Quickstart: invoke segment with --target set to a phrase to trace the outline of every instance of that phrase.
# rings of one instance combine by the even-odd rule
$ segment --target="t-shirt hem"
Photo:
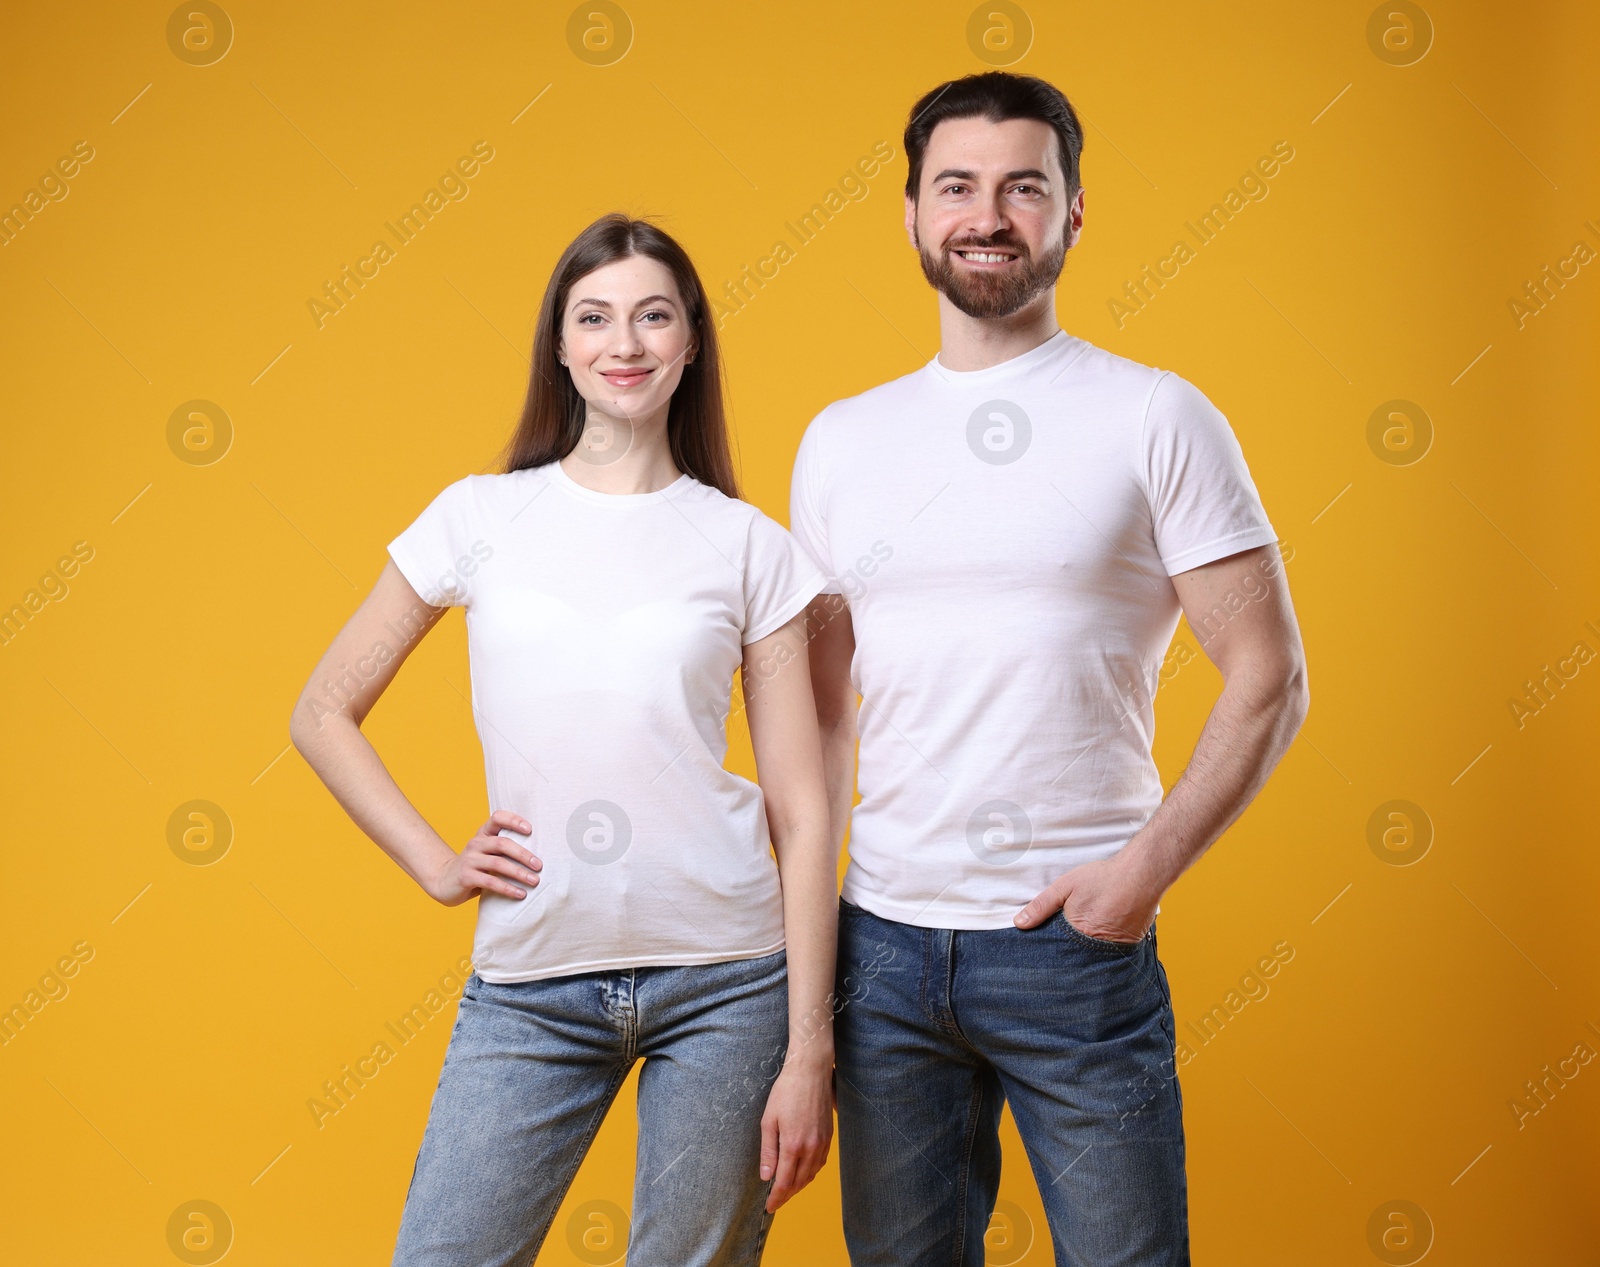
[[[962,931],[981,931],[1014,927],[1014,918],[1036,894],[1030,894],[1012,904],[963,902],[959,897],[947,902],[901,901],[857,888],[851,884],[847,875],[842,894],[844,900],[883,919],[916,927]],[[1126,842],[1118,842],[1110,846],[1086,847],[1078,863],[1102,860],[1117,853]]]
[[[1238,531],[1200,546],[1193,547],[1163,561],[1169,577],[1244,550],[1276,542],[1277,534],[1270,525],[1260,525]]]
[[[649,956],[628,956],[535,969],[519,973],[504,974],[479,967],[476,974],[484,981],[496,984],[507,984],[596,971],[655,966],[694,966],[760,957],[786,948],[786,940],[781,938],[775,943],[764,948],[704,953],[700,955],[668,954]]]
[[[743,634],[742,644],[746,646],[758,641],[784,625],[807,606],[818,593],[825,592],[826,580],[820,573],[815,573],[815,580],[804,585],[780,607],[779,614]]]

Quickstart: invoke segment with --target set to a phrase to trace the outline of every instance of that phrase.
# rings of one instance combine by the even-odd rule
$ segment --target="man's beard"
[[[1042,258],[1035,260],[1024,245],[1002,232],[983,242],[963,242],[947,246],[939,256],[933,255],[925,245],[919,244],[919,256],[923,273],[928,282],[968,316],[983,319],[1001,318],[1012,315],[1057,281],[1062,270],[1067,247],[1064,238]],[[1004,248],[1017,254],[1018,262],[1001,273],[958,272],[949,257],[955,249],[982,250],[988,248]]]

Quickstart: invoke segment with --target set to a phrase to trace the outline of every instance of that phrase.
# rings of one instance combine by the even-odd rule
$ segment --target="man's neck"
[[[943,293],[939,294],[941,346],[937,360],[946,369],[963,372],[986,369],[1032,350],[1054,336],[1060,328],[1055,317],[1054,286],[1017,312],[1002,318],[974,318],[959,310]]]

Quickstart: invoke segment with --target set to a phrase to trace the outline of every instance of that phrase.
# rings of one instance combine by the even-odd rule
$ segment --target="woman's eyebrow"
[[[640,307],[655,302],[664,302],[670,305],[676,306],[676,301],[667,296],[658,294],[646,297],[636,302],[635,307]],[[585,297],[574,301],[574,306],[586,304],[602,308],[610,309],[612,306],[610,302],[602,299]]]

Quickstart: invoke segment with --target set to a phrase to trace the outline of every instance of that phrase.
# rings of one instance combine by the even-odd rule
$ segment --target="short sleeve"
[[[842,594],[843,588],[834,575],[822,500],[823,474],[821,452],[821,414],[817,414],[803,435],[792,470],[790,504],[790,531],[812,562],[825,577],[821,593]]]
[[[742,644],[749,645],[777,630],[805,608],[817,594],[824,591],[826,579],[791,534],[765,514],[757,511],[751,516],[743,579],[745,610]]]
[[[429,605],[439,607],[470,606],[472,575],[476,572],[483,543],[474,551],[471,476],[467,476],[445,487],[405,530],[388,544],[388,554],[415,591]]]
[[[1237,438],[1226,418],[1199,389],[1172,371],[1162,372],[1147,403],[1143,439],[1144,476],[1157,548],[1169,576],[1244,550],[1275,542],[1278,538],[1265,513]]]

